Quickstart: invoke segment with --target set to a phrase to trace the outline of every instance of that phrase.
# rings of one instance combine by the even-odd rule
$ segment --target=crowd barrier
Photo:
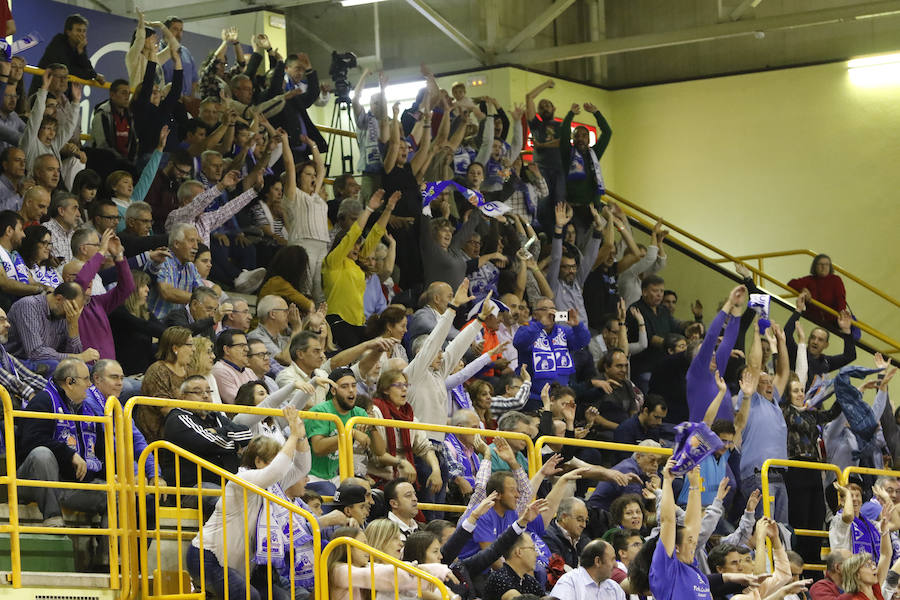
[[[442,600],[450,600],[450,594],[445,584],[434,576],[410,564],[406,563],[353,538],[347,537],[340,537],[333,540],[323,549],[321,559],[318,564],[320,585],[318,587],[322,600],[327,600],[331,594],[324,590],[330,590],[330,579],[332,575],[328,567],[328,559],[337,548],[343,546],[346,552],[348,577],[348,590],[347,597],[352,599],[357,597],[353,592],[353,571],[350,558],[352,549],[356,548],[368,553],[370,557],[369,564],[370,580],[375,582],[376,559],[381,563],[393,565],[394,577],[394,598],[400,599],[399,570],[409,573],[417,578],[417,597],[422,597],[422,582],[426,581],[435,587],[441,594]],[[375,586],[370,586],[371,598],[375,600],[377,593],[387,594],[387,592],[375,589]],[[358,598],[365,598],[360,592]]]
[[[288,509],[297,518],[312,519],[310,514],[167,442],[160,441],[150,444],[139,457],[135,457],[132,430],[134,409],[139,406],[209,410],[210,403],[134,396],[122,408],[116,398],[107,399],[103,416],[67,415],[66,420],[98,422],[104,427],[106,482],[97,484],[69,482],[43,482],[19,479],[16,474],[14,419],[57,419],[57,414],[15,410],[7,391],[0,386],[6,454],[6,475],[0,477],[0,485],[6,485],[9,499],[9,524],[0,524],[0,532],[10,534],[12,587],[22,587],[20,535],[30,533],[107,536],[110,549],[110,589],[119,590],[120,598],[151,597],[158,598],[191,597],[182,551],[174,560],[178,567],[166,571],[162,545],[174,541],[179,548],[192,540],[203,520],[201,509],[186,508],[182,497],[212,495],[224,498],[224,484],[230,481],[242,487],[245,504],[249,493],[259,493],[267,500]],[[541,453],[546,445],[563,445],[619,452],[671,455],[670,449],[544,435],[534,442],[525,434],[355,416],[344,425],[335,414],[300,411],[301,418],[332,421],[336,427],[341,480],[353,476],[352,429],[363,426],[381,426],[443,433],[487,435],[524,442],[530,478],[543,466]],[[103,491],[107,495],[108,527],[74,527],[56,528],[21,524],[18,510],[19,488],[36,486]],[[181,473],[181,461],[185,461],[193,468],[214,473],[223,483],[221,491],[181,486],[180,476],[163,486],[146,476],[144,466],[149,456],[157,458],[160,448],[176,454],[176,473]],[[763,512],[771,516],[773,499],[768,475],[772,467],[783,467],[833,472],[845,484],[852,474],[900,476],[900,471],[854,467],[841,470],[833,464],[825,463],[768,459],[761,469]],[[230,414],[239,413],[273,416],[283,415],[279,409],[219,404],[214,409]],[[461,513],[466,509],[461,505],[419,503],[422,509]],[[326,551],[315,553],[320,581],[327,583],[327,574],[321,571],[327,559]],[[827,537],[827,531],[796,529],[795,534],[801,536]],[[157,520],[154,529],[148,529],[148,502],[153,502]],[[156,569],[150,569],[148,544],[151,540],[156,543]],[[310,526],[316,540],[322,539],[318,525],[313,518]],[[175,506],[163,506],[163,495],[172,496]],[[326,600],[320,585],[313,600]],[[807,564],[806,569],[824,569],[822,564]],[[427,574],[415,572],[425,580],[434,583]],[[363,547],[359,542],[342,540],[347,544]],[[373,557],[388,561],[373,550]],[[268,501],[266,519],[271,518]]]

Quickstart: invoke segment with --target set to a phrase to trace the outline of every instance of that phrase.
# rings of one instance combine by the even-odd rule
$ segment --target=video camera
[[[349,102],[351,86],[348,77],[348,70],[357,67],[357,56],[351,52],[339,53],[333,50],[331,65],[329,70],[329,74],[334,82],[336,97],[337,101]]]

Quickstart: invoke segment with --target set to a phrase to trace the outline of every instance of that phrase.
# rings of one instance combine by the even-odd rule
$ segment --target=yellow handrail
[[[630,209],[624,211],[637,221],[648,227],[652,227],[653,223],[649,223],[641,215],[654,221],[658,221],[672,231],[716,254],[721,259],[704,255],[698,252],[703,259],[712,262],[733,262],[741,264],[758,277],[769,281],[793,295],[798,295],[798,291],[793,289],[785,283],[764,272],[760,269],[744,262],[738,258],[700,238],[644,208],[609,190],[605,193]],[[883,350],[884,354],[895,354],[900,352],[900,342],[881,332],[870,325],[858,320],[852,321],[860,330],[889,345],[891,349]],[[839,316],[836,311],[814,299],[809,299],[807,303],[835,316]],[[676,245],[684,246],[683,242]],[[674,242],[670,237],[670,243]]]
[[[893,304],[897,307],[900,307],[900,301],[887,293],[855,275],[847,270],[832,262],[832,266],[834,270],[885,300]],[[794,250],[760,253],[737,257],[740,261],[751,260],[760,260],[768,258],[777,258],[806,255],[814,258],[820,254],[808,249],[799,249]],[[723,259],[718,259],[714,262],[727,262]]]
[[[541,436],[534,444],[537,457],[537,462],[535,466],[535,472],[543,467],[543,463],[541,451],[544,445],[549,444],[568,445],[633,453],[634,452],[669,456],[673,453],[672,449],[663,447],[659,448],[596,440],[591,440],[553,436]]]
[[[443,600],[449,600],[450,594],[445,584],[439,579],[423,570],[401,560],[395,558],[354,538],[343,536],[332,540],[322,551],[321,558],[318,564],[320,570],[321,592],[322,598],[326,599],[330,596],[329,583],[330,573],[328,567],[328,560],[332,552],[339,546],[345,546],[346,550],[348,574],[348,598],[353,600],[352,571],[351,547],[355,547],[368,553],[372,559],[376,558],[383,563],[394,565],[395,597],[400,598],[399,583],[397,577],[397,570],[405,571],[418,578],[418,596],[423,598],[421,588],[422,580],[428,581],[440,591]],[[372,581],[375,581],[375,564],[371,559],[369,563]],[[376,590],[372,585],[372,598],[375,598]]]
[[[129,465],[135,464],[134,448],[130,434],[133,424],[133,411],[137,405],[203,410],[213,409],[222,412],[252,414],[270,416],[283,416],[283,411],[279,409],[250,406],[222,404],[213,405],[208,402],[201,402],[136,396],[128,399],[121,416],[120,431],[128,432],[128,441],[126,445],[124,462]],[[332,422],[337,428],[339,456],[344,456],[342,447],[346,442],[343,424],[336,415],[316,412],[298,411],[300,417],[306,420],[324,420]],[[130,561],[132,579],[136,582],[139,577],[137,555],[139,551],[137,543],[137,529],[129,531],[135,535],[129,535],[129,552],[135,559]],[[134,469],[127,469],[125,477],[128,489],[136,490]],[[122,595],[123,600],[135,598],[136,586],[131,588],[131,593]],[[133,493],[131,498],[126,501],[133,507],[134,498]],[[131,514],[136,517],[136,510],[132,508]],[[130,522],[136,525],[136,518]]]
[[[884,476],[900,478],[900,470],[880,469],[866,467],[852,466],[848,466],[842,472],[840,480],[843,486],[848,484],[850,475],[854,473],[869,475]]]
[[[340,461],[341,479],[345,479],[354,475],[352,471],[353,463],[353,454],[352,431],[355,426],[366,425],[419,430],[443,433],[464,434],[488,436],[522,441],[526,443],[527,456],[530,473],[529,478],[535,474],[536,457],[534,444],[529,436],[523,433],[507,431],[485,430],[485,429],[432,424],[419,422],[411,422],[358,416],[350,418],[345,425],[345,435],[347,439],[344,445],[344,460]]]
[[[174,490],[168,486],[148,486],[145,470],[146,461],[150,454],[157,455],[159,449],[167,450],[179,457],[197,465],[198,470],[205,469],[221,477],[224,482],[220,491],[223,526],[223,564],[228,565],[228,552],[226,536],[226,528],[225,481],[230,482],[244,489],[244,513],[247,517],[247,525],[244,529],[245,557],[248,564],[251,550],[249,545],[251,515],[247,514],[247,493],[251,492],[257,494],[267,501],[266,508],[267,530],[271,531],[271,517],[268,503],[274,503],[307,520],[313,533],[312,545],[315,565],[320,562],[321,531],[315,516],[294,503],[288,502],[232,473],[185,450],[169,442],[158,440],[148,445],[141,454],[138,461],[138,494],[141,499],[140,508],[141,589],[144,598],[150,598],[147,550],[148,546],[146,497],[149,491],[154,492],[158,500],[159,494]],[[296,584],[294,577],[294,562],[293,528],[290,528],[290,546],[288,550],[291,567],[290,584],[290,593],[293,598]],[[197,597],[202,599],[206,584],[205,578],[201,576],[201,592]],[[272,597],[272,580],[271,571],[268,579],[269,597]],[[202,522],[199,535],[200,541],[200,552],[204,551],[202,540]],[[313,600],[319,600],[319,586],[315,587]],[[228,596],[227,571],[226,567],[225,594],[227,600]],[[196,491],[202,493],[202,481],[198,479],[198,487]],[[249,568],[247,568],[246,586],[250,586]],[[269,537],[267,547],[271,558],[271,539]],[[157,528],[157,552],[159,552],[159,529]],[[179,597],[192,596],[180,590]],[[201,559],[201,574],[203,570],[203,563]],[[272,568],[270,559],[268,569]],[[176,500],[180,501],[180,493]]]
[[[760,473],[763,508],[764,516],[772,518],[772,504],[774,500],[770,493],[768,474],[770,467],[779,467],[798,468],[822,471],[830,471],[836,473],[839,480],[842,476],[840,469],[835,465],[828,463],[769,458],[764,462]],[[828,537],[828,532],[823,530],[801,530],[795,530],[795,535],[805,535],[815,537]],[[804,570],[824,570],[826,566],[818,564],[804,564]],[[770,560],[772,560],[771,547],[767,539]]]
[[[8,391],[0,385],[0,401],[3,407],[4,431],[7,473],[0,480],[0,484],[6,484],[8,489],[9,523],[0,526],[0,532],[8,532],[10,536],[10,553],[13,588],[21,588],[22,578],[20,533],[83,535],[103,535],[108,537],[110,566],[110,588],[127,590],[129,573],[123,569],[121,582],[119,576],[119,550],[121,541],[123,549],[127,533],[119,523],[117,505],[117,491],[119,501],[123,500],[125,491],[117,476],[117,468],[122,469],[122,462],[115,451],[115,426],[118,401],[113,397],[107,399],[103,416],[65,414],[62,420],[59,414],[14,409]],[[55,481],[19,480],[17,475],[14,426],[14,421],[17,417],[23,419],[28,418],[101,423],[103,427],[105,452],[104,461],[106,481],[101,484]],[[83,528],[35,526],[23,526],[19,524],[18,505],[18,487],[41,487],[59,489],[106,491],[108,527],[99,528],[89,527]],[[128,568],[128,556],[122,556],[122,568]],[[126,521],[128,513],[126,505],[122,512]]]

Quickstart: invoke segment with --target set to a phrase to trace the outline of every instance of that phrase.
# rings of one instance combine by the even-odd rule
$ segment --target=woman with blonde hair
[[[179,397],[179,387],[189,375],[188,367],[194,352],[194,342],[189,329],[182,327],[171,327],[162,332],[156,356],[158,360],[149,366],[142,381],[141,394],[145,396],[175,399]],[[149,442],[161,439],[165,412],[158,407],[140,405],[136,411],[135,420]]]
[[[150,275],[141,270],[133,269],[132,273],[135,289],[122,305],[116,308],[109,316],[115,344],[116,357],[127,376],[145,372],[150,364],[150,357],[154,355],[154,338],[160,338],[167,327],[148,309],[147,298],[151,282]]]
[[[382,594],[393,596],[396,589],[402,597],[415,597],[419,586],[419,578],[391,564],[377,564],[370,566],[370,554],[364,550],[353,547],[350,548],[348,565],[347,545],[340,545],[329,555],[327,565],[329,577],[329,600],[350,600],[349,584],[352,578],[353,588],[353,600],[366,600],[371,597],[370,590],[375,589],[377,597]],[[363,543],[369,543],[366,533],[356,527],[341,527],[336,530],[332,539],[343,537],[353,538]],[[441,580],[454,579],[448,566],[440,564],[416,565]],[[372,531],[381,533],[382,525]]]
[[[194,344],[194,351],[190,361],[187,366],[188,375],[198,375],[204,377],[212,390],[211,399],[213,403],[222,404],[215,378],[212,374],[212,370],[215,359],[213,346],[213,342],[208,338],[204,336],[197,336],[193,338]]]
[[[841,563],[842,586],[845,593],[842,597],[851,600],[885,600],[893,597],[893,592],[883,597],[882,590],[882,584],[886,579],[891,556],[891,545],[889,540],[890,536],[886,532],[882,537],[880,560],[876,561],[870,553],[864,552],[853,554]]]

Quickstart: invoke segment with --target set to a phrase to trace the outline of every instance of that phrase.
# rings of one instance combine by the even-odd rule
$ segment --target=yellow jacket
[[[348,232],[339,243],[325,258],[322,269],[324,288],[330,314],[336,314],[351,325],[361,326],[365,324],[364,305],[364,296],[366,281],[364,272],[348,255],[363,232],[355,221]],[[369,233],[362,247],[360,254],[367,255],[374,252],[381,239],[386,233],[385,229],[376,223]]]

